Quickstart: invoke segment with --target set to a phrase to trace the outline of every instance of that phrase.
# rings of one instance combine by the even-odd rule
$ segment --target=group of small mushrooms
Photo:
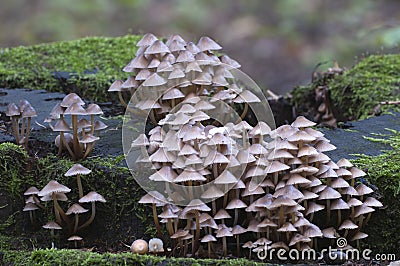
[[[85,102],[75,93],[70,93],[63,98],[62,102],[57,104],[52,110],[49,118],[45,120],[49,122],[51,127],[54,132],[59,132],[59,135],[55,138],[55,143],[58,148],[58,153],[60,156],[63,150],[67,150],[69,154],[74,161],[86,158],[90,153],[99,139],[99,131],[108,127],[100,120],[95,120],[95,115],[102,115],[103,113],[99,105],[92,103],[87,106],[85,110],[84,106]],[[65,116],[71,116],[70,122],[69,124]],[[53,125],[50,124],[54,120],[58,121]]]
[[[356,179],[366,174],[344,158],[335,163],[324,153],[336,149],[322,133],[312,128],[316,124],[300,116],[290,125],[284,125],[272,130],[267,123],[260,121],[253,126],[242,120],[231,120],[227,123],[214,123],[211,112],[228,113],[220,102],[232,107],[239,104],[243,112],[239,117],[246,113],[250,103],[260,102],[259,98],[244,86],[235,83],[230,71],[241,66],[226,55],[217,56],[214,51],[222,48],[209,37],[202,37],[197,44],[185,41],[178,35],[172,35],[165,43],[151,34],[146,34],[137,44],[139,48],[136,56],[123,70],[132,73],[128,80],[114,82],[109,91],[118,91],[121,99],[132,114],[146,113],[155,126],[147,133],[142,133],[132,140],[130,153],[140,153],[136,160],[137,165],[150,165],[156,172],[147,178],[157,186],[140,199],[140,203],[151,204],[158,237],[165,240],[160,225],[165,224],[173,249],[173,254],[183,256],[203,254],[208,257],[235,255],[240,257],[248,247],[250,255],[264,245],[276,248],[318,248],[318,242],[343,237],[358,244],[358,240],[368,236],[362,231],[375,208],[383,207],[381,203],[373,197],[373,190]],[[121,95],[127,90],[137,99],[127,104]]]
[[[90,225],[94,220],[96,213],[96,202],[106,203],[106,201],[103,196],[96,192],[92,191],[84,195],[81,176],[90,174],[91,170],[77,163],[72,166],[64,175],[67,177],[76,177],[76,181],[78,190],[78,203],[71,204],[65,212],[59,202],[67,202],[68,198],[66,194],[70,192],[70,188],[54,180],[49,181],[47,185],[40,190],[33,186],[27,189],[23,195],[27,196],[23,211],[29,211],[31,222],[35,224],[34,215],[34,211],[40,208],[44,210],[46,209],[43,204],[46,202],[52,202],[53,206],[54,221],[50,221],[42,227],[50,230],[52,238],[55,238],[54,230],[61,230],[65,227],[68,237],[69,235],[68,241],[75,241],[75,247],[77,246],[77,242],[82,240],[81,236],[76,235],[78,231]],[[89,204],[91,207],[90,216],[84,216],[85,220],[83,223],[79,216],[90,211],[80,205]]]
[[[6,116],[10,117],[12,124],[12,129],[17,145],[23,145],[27,150],[28,145],[29,137],[31,129],[31,121],[32,117],[36,117],[37,115],[35,110],[30,103],[26,100],[22,99],[17,106],[15,103],[10,103],[7,107],[6,112]]]

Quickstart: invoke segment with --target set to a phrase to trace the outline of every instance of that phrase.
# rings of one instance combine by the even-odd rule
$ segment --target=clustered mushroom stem
[[[78,116],[76,115],[72,115],[72,119],[73,135],[73,143],[74,153],[77,159],[82,157],[82,152],[78,139]]]
[[[243,112],[241,115],[239,122],[244,119],[248,111],[248,104],[246,101]]]
[[[168,232],[170,235],[171,237],[174,233],[174,230],[172,224],[171,218],[167,218],[167,228]]]
[[[75,214],[74,225],[73,234],[75,234],[78,230],[79,218],[77,213]]]
[[[236,207],[234,210],[234,220],[233,224],[234,226],[237,225],[238,217],[238,210]]]
[[[69,219],[58,203],[55,193],[52,193],[52,197],[54,202],[55,210],[56,208],[59,214],[66,223],[68,227],[69,231],[71,231],[71,224]],[[61,224],[61,218],[59,217],[60,219],[60,223],[58,224]]]
[[[227,255],[227,245],[226,238],[224,235],[222,239],[223,245],[223,252],[225,258]]]
[[[341,225],[341,211],[342,210],[338,209],[338,225]]]
[[[61,131],[60,134],[60,143],[58,149],[58,156],[59,156],[61,155],[64,143],[64,132]]]
[[[29,148],[28,147],[28,142],[30,133],[31,121],[31,117],[28,117],[28,119],[26,131],[25,141],[24,146],[25,144],[25,149]]]
[[[236,235],[236,245],[237,251],[236,249],[237,253],[238,258],[240,255],[240,244],[239,246],[240,242],[240,238],[239,235],[240,234]]]
[[[211,241],[209,241],[208,244],[208,257],[211,258]]]
[[[197,252],[199,239],[200,237],[200,229],[199,214],[198,210],[195,210],[196,229],[194,241],[194,250],[192,252],[192,256],[193,258],[196,252]]]
[[[331,200],[327,199],[327,206],[326,204],[327,212],[327,224],[331,223],[330,222],[330,213],[331,215],[330,210],[331,212],[330,208],[331,210],[330,204],[331,206],[330,201]]]
[[[158,236],[161,240],[162,237],[162,234],[158,219],[156,207],[156,204],[154,203],[152,203],[153,218],[155,223]]]
[[[12,120],[12,124],[15,140],[16,138],[16,143],[19,144],[20,135],[19,133],[19,129],[18,118],[16,116],[12,116],[11,118]]]
[[[24,118],[22,118],[21,132],[20,135],[21,136],[23,137],[25,134],[25,123],[26,119]]]
[[[284,211],[284,207],[282,206],[280,206],[279,213],[279,226],[281,227],[283,225]]]
[[[77,160],[76,156],[72,150],[71,149],[69,145],[66,141],[64,137],[63,142],[63,144],[67,149],[73,161],[76,161]],[[62,146],[61,144],[60,146]],[[61,137],[60,138],[61,140]]]
[[[79,199],[83,197],[83,191],[81,179],[80,174],[77,174],[77,183],[79,194]]]
[[[36,205],[40,208],[44,210],[45,208],[36,197],[33,197],[33,199],[35,203],[35,205]]]
[[[91,211],[91,215],[90,217],[85,223],[78,227],[78,231],[79,230],[88,226],[92,223],[95,217],[95,203],[94,201],[90,203],[92,204],[91,209],[92,207]]]

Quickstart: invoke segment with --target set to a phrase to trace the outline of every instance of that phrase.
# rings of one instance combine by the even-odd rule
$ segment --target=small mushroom
[[[105,203],[106,201],[103,196],[98,193],[94,191],[92,191],[83,197],[79,199],[79,203],[88,203],[90,202],[92,206],[91,211],[91,215],[90,217],[85,223],[78,227],[78,231],[79,230],[83,228],[86,227],[92,223],[95,217],[96,210],[95,206],[95,202],[100,202]]]
[[[75,248],[78,248],[78,242],[83,240],[83,238],[79,236],[75,235],[71,236],[66,240],[71,241],[75,242],[74,243]]]
[[[50,229],[51,237],[53,240],[55,237],[54,230],[61,230],[62,228],[59,224],[53,221],[51,221],[49,222],[42,226],[42,227],[46,229]]]
[[[148,243],[145,240],[139,239],[133,242],[130,248],[130,249],[133,253],[142,255],[147,253],[149,251],[149,247]]]
[[[163,241],[161,239],[157,238],[154,238],[150,239],[148,244],[149,246],[149,252],[154,253],[160,253],[164,252],[163,243]]]

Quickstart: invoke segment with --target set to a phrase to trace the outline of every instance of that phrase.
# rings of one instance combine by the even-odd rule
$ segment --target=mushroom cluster
[[[122,70],[131,74],[127,80],[116,80],[109,88],[108,92],[118,92],[121,103],[133,114],[143,114],[149,118],[154,125],[179,104],[186,100],[187,104],[198,100],[194,96],[208,96],[213,95],[213,102],[221,101],[230,104],[244,104],[242,118],[246,115],[248,108],[248,103],[261,101],[251,91],[242,89],[235,85],[231,86],[227,80],[233,78],[232,73],[228,70],[239,68],[240,64],[226,55],[217,56],[214,52],[223,48],[209,37],[201,37],[197,43],[187,42],[179,35],[171,35],[165,43],[150,33],[145,35],[137,44],[138,49],[135,57]],[[127,104],[123,96],[127,93],[131,97],[137,97],[136,101],[131,101],[134,105]],[[200,101],[199,106],[205,103]],[[205,106],[202,108],[211,108]]]
[[[22,98],[17,106],[15,103],[10,103],[7,107],[6,112],[6,116],[10,117],[12,124],[13,135],[14,135],[17,144],[24,146],[26,150],[28,146],[29,137],[31,129],[31,119],[37,115],[35,110],[30,103],[26,100]]]
[[[241,249],[247,247],[256,252],[260,245],[271,245],[278,248],[294,247],[298,249],[317,246],[317,238],[335,238],[341,236],[355,241],[366,236],[361,230],[374,208],[383,205],[372,197],[366,197],[374,192],[365,185],[356,183],[356,179],[366,174],[355,167],[347,160],[343,159],[335,163],[324,153],[335,148],[320,132],[311,128],[316,124],[300,116],[290,125],[285,125],[273,130],[266,122],[260,121],[253,126],[242,120],[249,107],[249,103],[257,103],[261,100],[245,86],[235,81],[231,72],[240,66],[237,62],[224,55],[217,57],[213,51],[222,48],[208,37],[202,37],[197,44],[186,42],[178,35],[173,35],[164,43],[151,34],[146,34],[138,44],[138,54],[123,70],[133,74],[125,81],[115,81],[109,91],[134,93],[130,103],[126,105],[130,113],[146,115],[155,125],[152,129],[133,138],[129,144],[131,148],[126,155],[127,160],[134,160],[139,165],[154,169],[154,173],[145,178],[150,184],[147,194],[140,199],[140,203],[152,205],[153,216],[159,239],[163,237],[160,224],[165,224],[170,238],[174,245],[173,252],[178,255],[198,255],[200,245],[206,245],[208,258],[220,253],[214,244],[223,245],[220,254],[226,257],[229,253],[242,254]],[[235,117],[232,111],[238,103],[243,112]],[[234,244],[235,249],[228,249],[230,242]]]
[[[72,190],[66,186],[61,184],[54,180],[52,180],[40,191],[35,187],[30,187],[25,191],[24,195],[28,197],[23,211],[29,211],[31,222],[34,223],[34,211],[40,208],[45,210],[45,207],[40,203],[49,201],[53,203],[53,210],[55,221],[50,221],[42,228],[50,229],[52,238],[55,238],[54,230],[62,230],[65,225],[68,231],[67,235],[69,236],[68,241],[74,241],[77,247],[77,241],[83,240],[81,237],[76,235],[78,231],[90,225],[94,220],[96,212],[95,203],[100,202],[105,203],[106,201],[103,196],[93,190],[84,196],[81,178],[81,175],[87,175],[91,173],[91,170],[79,164],[74,164],[65,174],[66,177],[76,176],[79,198],[78,203],[73,203],[65,212],[60,203],[68,201],[66,194]],[[91,215],[82,223],[79,215],[90,211],[79,204],[91,204]]]
[[[64,148],[66,149],[74,161],[87,157],[93,149],[96,143],[99,139],[99,132],[107,127],[104,123],[99,120],[95,120],[95,115],[102,115],[103,113],[99,105],[92,103],[87,106],[86,109],[84,107],[85,103],[76,93],[70,93],[63,98],[62,102],[57,104],[50,113],[50,117],[46,121],[50,123],[54,120],[58,121],[53,125],[51,125],[52,130],[59,133],[55,140],[56,145],[58,148],[58,153],[60,156]],[[67,115],[71,115],[70,124],[65,120]],[[87,118],[82,118],[82,116],[90,117],[90,122]]]

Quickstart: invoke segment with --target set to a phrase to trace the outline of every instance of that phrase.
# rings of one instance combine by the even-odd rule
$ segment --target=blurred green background
[[[78,0],[0,0],[0,48],[46,42],[75,39],[86,36],[115,36],[151,32],[160,36],[167,36],[173,33],[179,33],[187,40],[198,40],[200,36],[207,35],[212,37],[224,47],[224,51],[242,64],[242,69],[261,86],[266,87],[278,93],[288,92],[296,85],[307,83],[316,64],[328,61],[321,69],[332,66],[334,60],[338,61],[340,65],[349,67],[366,54],[397,52],[400,39],[400,0],[375,1],[371,0],[230,0]],[[127,63],[132,58],[126,58]]]

